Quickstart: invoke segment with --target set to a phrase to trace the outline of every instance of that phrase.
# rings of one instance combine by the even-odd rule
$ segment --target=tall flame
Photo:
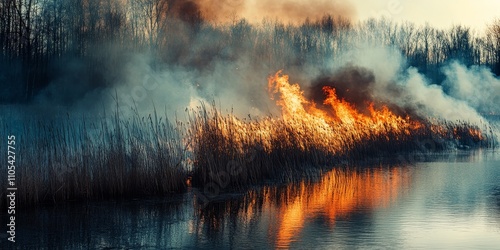
[[[268,86],[270,93],[282,111],[280,117],[270,117],[260,120],[243,121],[232,115],[223,116],[214,109],[212,114],[203,109],[192,122],[193,150],[196,157],[194,164],[199,183],[204,184],[222,183],[221,187],[231,184],[250,183],[270,176],[287,175],[295,168],[300,168],[307,164],[331,164],[333,159],[355,159],[376,155],[380,152],[392,152],[396,150],[406,150],[411,151],[427,145],[418,144],[419,141],[431,141],[442,146],[451,141],[480,141],[484,138],[480,130],[465,123],[459,124],[403,117],[394,113],[386,106],[376,108],[374,103],[369,103],[367,111],[362,112],[345,100],[338,97],[334,88],[324,87],[325,98],[320,109],[313,101],[307,99],[298,84],[290,84],[288,75],[283,75],[281,71],[268,78]],[[400,195],[399,191],[410,183],[410,174],[396,167],[389,173],[380,169],[359,172],[334,169],[323,177],[319,183],[312,185],[301,182],[298,188],[296,184],[289,185],[285,194],[279,193],[279,197],[273,197],[272,187],[263,188],[264,195],[250,195],[248,202],[252,208],[240,211],[242,217],[251,222],[255,207],[259,204],[278,211],[272,219],[276,234],[270,228],[270,233],[276,236],[277,246],[288,248],[295,237],[312,216],[319,214],[328,218],[332,227],[339,218],[355,213],[357,209],[373,209],[387,206]],[[275,207],[275,199],[287,201],[282,205]],[[261,146],[262,151],[254,151]]]
[[[282,112],[280,117],[269,117],[259,120],[242,121],[233,115],[222,116],[214,107],[213,111],[200,111],[192,122],[190,133],[194,154],[198,157],[194,161],[194,167],[202,172],[202,183],[210,182],[209,176],[220,171],[226,171],[227,162],[237,162],[245,168],[246,174],[252,175],[252,180],[258,179],[258,175],[272,174],[278,168],[290,168],[290,166],[300,166],[301,162],[324,164],[330,163],[332,159],[363,159],[363,157],[377,156],[380,152],[409,151],[418,150],[424,147],[443,149],[451,142],[457,145],[480,145],[484,141],[488,142],[479,129],[466,123],[461,124],[403,117],[392,112],[387,105],[377,108],[373,102],[367,104],[367,111],[362,112],[345,100],[338,97],[334,88],[324,87],[325,98],[320,109],[313,101],[307,99],[298,84],[290,84],[288,76],[279,72],[268,78],[268,86],[271,97],[275,99]],[[240,178],[245,183],[248,178]]]
[[[391,112],[387,106],[382,106],[380,110],[375,109],[374,103],[369,103],[369,116],[360,112],[352,105],[346,101],[337,97],[335,89],[330,87],[324,87],[323,90],[326,95],[323,104],[331,108],[331,112],[327,112],[316,107],[316,104],[306,99],[298,84],[290,84],[288,75],[283,75],[280,71],[268,79],[268,85],[270,92],[274,95],[278,94],[279,96],[277,103],[282,109],[283,119],[297,131],[304,133],[309,132],[316,135],[315,141],[322,144],[326,147],[335,148],[339,151],[344,146],[346,142],[354,140],[361,140],[371,136],[378,136],[390,133],[396,136],[396,140],[403,135],[409,135],[411,131],[423,127],[419,122],[411,120],[408,116],[404,118]],[[308,131],[311,128],[316,131]],[[307,123],[307,127],[303,126]],[[338,143],[341,141],[345,143]]]

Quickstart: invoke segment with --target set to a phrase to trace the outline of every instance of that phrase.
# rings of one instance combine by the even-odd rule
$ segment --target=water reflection
[[[41,247],[51,249],[74,249],[91,248],[95,249],[116,248],[137,248],[165,246],[170,245],[172,240],[187,240],[179,237],[180,231],[174,222],[183,217],[188,207],[182,197],[174,197],[165,202],[160,200],[95,202],[89,203],[67,203],[56,205],[49,205],[33,210],[19,211],[16,247],[20,249],[35,249]]]
[[[500,213],[500,187],[498,187],[494,190],[493,195],[493,200],[496,205],[496,206]]]
[[[355,213],[369,213],[374,209],[386,207],[397,200],[400,196],[406,192],[411,180],[411,173],[408,168],[398,167],[362,169],[353,170],[341,169],[334,169],[323,175],[318,182],[303,181],[280,187],[267,187],[249,192],[241,199],[237,199],[230,202],[212,204],[199,212],[198,228],[205,228],[204,233],[211,234],[215,232],[219,233],[224,230],[226,225],[236,225],[241,228],[250,227],[250,231],[256,230],[256,221],[264,220],[268,222],[266,226],[268,238],[272,239],[271,245],[281,248],[288,248],[292,242],[296,241],[307,223],[311,223],[320,218],[329,228],[333,229],[338,218],[346,218]],[[238,232],[229,229],[229,234]],[[229,224],[224,221],[227,216],[229,220]]]
[[[20,211],[17,248],[21,249],[42,247],[46,248],[81,249],[117,248],[132,249],[264,249],[287,248],[309,249],[378,248],[494,248],[500,245],[500,165],[500,153],[490,154],[476,154],[468,157],[450,156],[445,159],[435,159],[412,166],[370,167],[353,169],[337,168],[322,174],[317,179],[282,185],[269,185],[238,193],[223,194],[205,206],[198,204],[193,190],[185,194],[164,199],[154,199],[123,202],[93,202],[43,207],[30,211]],[[2,221],[7,218],[3,212]]]
[[[496,186],[496,187],[492,189],[491,195],[490,197],[490,201],[492,204],[492,206],[495,211],[493,213],[497,216],[495,216],[498,227],[499,229],[500,227],[500,186]]]

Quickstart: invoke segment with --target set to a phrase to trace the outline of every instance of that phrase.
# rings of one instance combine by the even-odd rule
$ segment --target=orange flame
[[[243,121],[232,115],[224,116],[214,110],[212,115],[201,112],[200,119],[194,119],[193,133],[196,153],[203,155],[196,160],[202,162],[199,166],[200,172],[207,169],[204,178],[212,172],[227,171],[226,165],[228,158],[249,169],[245,174],[252,175],[252,171],[259,172],[283,165],[286,170],[295,163],[300,167],[303,159],[314,160],[326,155],[324,158],[347,155],[352,152],[361,156],[365,147],[376,152],[381,147],[392,149],[412,143],[417,140],[438,137],[450,140],[471,139],[483,140],[481,131],[465,124],[461,125],[421,120],[417,121],[397,115],[386,106],[377,109],[374,103],[369,103],[367,112],[361,112],[348,102],[338,97],[334,88],[328,87],[322,88],[327,96],[323,102],[324,108],[318,108],[315,103],[307,99],[298,84],[290,84],[288,75],[282,75],[281,71],[268,78],[268,87],[271,95],[281,109],[282,116],[278,118],[269,117],[262,120]],[[260,196],[255,193],[248,198],[249,207],[241,212],[241,217],[251,222],[257,203],[276,211],[278,215],[269,220],[276,220],[276,233],[271,228],[269,233],[276,234],[277,246],[288,248],[293,240],[310,218],[316,214],[326,215],[332,227],[337,219],[349,215],[359,209],[373,209],[387,206],[399,196],[401,188],[409,185],[410,177],[403,169],[395,168],[389,173],[380,169],[362,172],[334,170],[323,176],[319,183],[309,186],[303,181],[298,188],[295,184],[288,185],[284,195],[280,193],[278,197],[273,197],[273,188],[269,187],[263,189],[264,194]],[[275,207],[274,199],[285,200],[286,204]],[[266,152],[261,154],[252,151],[258,145]],[[259,178],[257,174],[249,178]],[[300,153],[307,156],[300,158]]]
[[[289,152],[304,153],[307,157],[317,159],[321,156],[329,157],[344,156],[351,154],[361,154],[365,152],[376,152],[380,149],[389,151],[403,147],[409,150],[413,150],[417,141],[427,138],[459,141],[457,143],[467,143],[471,139],[477,142],[484,139],[480,130],[466,124],[460,125],[452,123],[417,120],[395,114],[385,105],[378,109],[373,102],[368,104],[367,111],[361,112],[356,107],[345,100],[338,97],[334,88],[324,86],[323,90],[326,96],[320,109],[314,102],[307,99],[298,84],[290,84],[288,75],[283,75],[280,71],[268,78],[268,87],[272,99],[276,98],[276,103],[281,109],[281,118],[268,117],[261,120],[242,121],[233,115],[223,116],[214,108],[213,115],[206,111],[201,111],[198,115],[199,119],[194,119],[190,132],[195,145],[200,146],[195,150],[203,156],[207,151],[207,147],[214,152],[211,156],[198,158],[206,165],[214,165],[208,157],[218,157],[222,155],[226,157],[218,163],[225,164],[224,159],[246,158],[257,147],[262,148],[264,152],[269,153],[279,148]]]
[[[279,92],[281,100],[277,101],[277,104],[282,107],[284,118],[288,120],[305,120],[309,123],[310,119],[319,120],[321,125],[331,126],[332,122],[336,122],[343,126],[350,127],[355,129],[368,128],[377,134],[385,132],[387,126],[399,132],[405,132],[409,133],[409,129],[414,129],[422,126],[417,122],[411,122],[409,117],[403,118],[392,113],[387,106],[383,106],[381,110],[376,110],[373,103],[369,103],[370,116],[363,115],[358,111],[349,103],[344,100],[337,97],[335,89],[330,87],[323,87],[323,90],[327,96],[323,104],[330,106],[334,112],[336,116],[332,117],[325,112],[316,108],[316,105],[305,98],[298,84],[290,84],[288,75],[281,75],[281,70],[271,77],[268,80],[269,89],[275,94]]]
[[[333,116],[326,112],[317,108],[315,103],[307,100],[304,96],[298,84],[290,84],[288,75],[282,75],[280,71],[268,79],[268,86],[272,94],[279,94],[280,99],[276,102],[282,109],[283,119],[296,130],[302,133],[313,132],[306,129],[309,128],[314,128],[316,136],[315,141],[320,143],[327,147],[337,149],[333,151],[339,151],[346,144],[339,144],[338,138],[342,138],[344,142],[355,140],[361,140],[371,135],[377,136],[391,132],[396,135],[409,134],[413,130],[420,128],[422,125],[416,121],[411,121],[409,117],[404,118],[391,112],[387,106],[383,106],[380,110],[375,109],[374,104],[370,102],[369,107],[370,116],[360,113],[356,108],[346,101],[337,97],[335,89],[330,87],[324,87],[323,90],[327,96],[323,104],[328,105],[335,115]],[[307,127],[303,126],[307,123]]]

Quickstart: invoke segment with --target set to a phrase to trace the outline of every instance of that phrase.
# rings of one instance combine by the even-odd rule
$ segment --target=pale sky
[[[481,33],[485,29],[486,25],[491,23],[495,18],[500,19],[500,0],[404,0],[348,0],[354,5],[359,20],[365,20],[373,16],[378,17],[382,15],[386,16],[396,21],[406,20],[419,24],[425,24],[427,21],[431,26],[441,28],[448,28],[455,24],[462,24],[470,27]]]

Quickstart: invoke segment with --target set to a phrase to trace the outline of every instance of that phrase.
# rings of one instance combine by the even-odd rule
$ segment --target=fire
[[[290,84],[288,76],[279,72],[268,78],[268,86],[271,97],[281,109],[281,116],[264,118],[259,120],[241,120],[231,114],[222,116],[214,107],[210,112],[202,107],[190,121],[191,125],[188,139],[190,148],[196,157],[193,161],[194,168],[200,171],[201,180],[192,180],[206,184],[213,181],[210,176],[219,171],[227,171],[226,166],[236,164],[242,167],[244,175],[239,179],[242,183],[255,182],[262,176],[268,176],[295,167],[300,167],[304,162],[314,164],[330,164],[334,159],[360,160],[386,153],[416,151],[424,147],[432,149],[444,149],[453,142],[457,147],[477,146],[489,141],[478,128],[465,123],[461,124],[397,115],[387,106],[378,107],[372,102],[367,104],[367,110],[361,111],[352,104],[337,96],[336,89],[324,86],[325,97],[321,106],[305,97],[304,92],[298,84]]]
[[[316,135],[314,139],[317,142],[328,148],[332,148],[334,152],[341,151],[344,146],[355,141],[366,139],[366,137],[393,134],[397,139],[404,134],[408,135],[413,130],[419,129],[422,125],[416,121],[412,121],[408,116],[404,118],[391,112],[387,106],[384,106],[380,109],[376,110],[373,103],[369,103],[369,115],[363,114],[347,101],[339,99],[334,88],[328,87],[322,88],[326,96],[323,104],[331,108],[330,112],[319,109],[315,103],[306,99],[298,84],[290,84],[288,75],[282,75],[280,71],[268,79],[268,84],[270,91],[273,95],[279,94],[279,99],[277,103],[282,109],[282,113],[284,121],[296,130],[302,133],[311,132]],[[344,143],[338,143],[340,137]],[[306,131],[311,129],[315,131]]]
[[[286,178],[293,175],[296,169],[306,168],[311,165],[323,166],[331,164],[338,160],[360,160],[385,153],[402,152],[410,152],[426,148],[443,149],[452,141],[458,146],[473,142],[481,142],[485,137],[478,128],[465,123],[461,124],[403,117],[394,113],[387,105],[376,108],[375,103],[368,103],[366,112],[358,111],[354,105],[337,96],[336,89],[329,87],[323,88],[325,97],[321,106],[308,99],[298,84],[290,84],[288,76],[278,73],[268,78],[268,86],[271,96],[281,109],[281,117],[269,117],[259,120],[242,121],[231,114],[222,116],[215,108],[210,112],[204,109],[200,110],[191,122],[191,142],[193,153],[196,157],[193,161],[195,172],[192,182],[202,186],[218,183],[225,187],[257,183],[264,178],[275,177]],[[288,185],[284,194],[271,187],[264,188],[263,195],[250,195],[248,202],[251,208],[240,211],[240,216],[251,222],[254,211],[262,211],[258,204],[276,211],[276,215],[269,219],[274,223],[269,233],[276,235],[277,246],[287,248],[308,222],[316,216],[326,216],[332,227],[339,218],[354,214],[359,209],[375,209],[389,206],[410,183],[409,173],[402,168],[393,168],[390,173],[381,169],[361,171],[344,171],[335,169],[323,176],[320,182],[312,185],[303,181],[299,185],[293,184]],[[283,205],[276,206],[276,201],[284,201]]]
[[[309,125],[314,119],[318,125],[327,126],[336,126],[348,127],[359,132],[365,128],[370,129],[372,133],[380,134],[386,132],[388,127],[398,132],[404,132],[409,133],[409,129],[419,128],[421,125],[417,122],[412,122],[409,117],[403,118],[392,113],[387,106],[383,106],[380,110],[376,110],[373,103],[369,103],[370,116],[365,115],[356,110],[354,106],[344,100],[337,97],[335,89],[330,87],[323,87],[323,90],[327,96],[323,103],[330,106],[336,117],[332,117],[325,112],[317,108],[315,103],[306,100],[298,84],[290,84],[288,75],[281,75],[281,70],[273,76],[268,79],[269,88],[273,94],[279,93],[281,100],[277,101],[277,104],[282,107],[283,113],[283,118],[287,120],[306,121]]]

